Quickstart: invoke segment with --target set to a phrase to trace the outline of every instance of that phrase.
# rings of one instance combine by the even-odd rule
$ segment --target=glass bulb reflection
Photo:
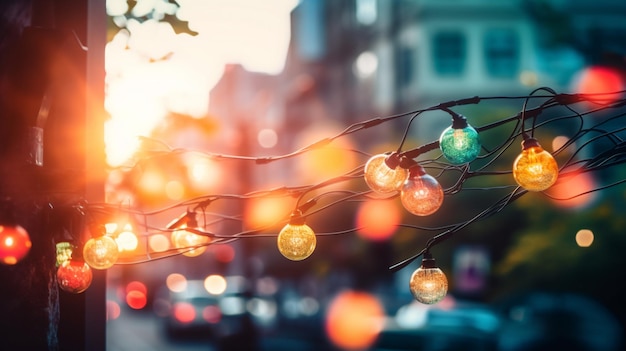
[[[394,168],[390,168],[386,161],[390,157],[398,157],[394,155],[379,154],[370,158],[365,165],[364,170],[364,177],[367,184],[373,191],[384,193],[390,192],[398,190],[406,179],[408,174],[407,170],[399,166]]]
[[[473,161],[480,154],[481,146],[478,133],[472,126],[468,125],[463,128],[454,128],[451,126],[445,129],[442,133],[439,140],[439,146],[445,158],[453,164],[461,164]]]
[[[431,268],[427,268],[422,265],[412,275],[410,279],[410,285],[409,283],[410,290],[416,300],[425,304],[434,304],[442,300],[446,296],[448,288],[448,282],[444,273],[438,267]]]
[[[89,265],[83,261],[70,259],[63,262],[57,269],[57,281],[61,289],[68,292],[77,294],[85,291],[91,284],[93,276],[92,271]]]
[[[171,240],[174,247],[180,249],[183,255],[190,257],[195,257],[200,255],[206,251],[207,247],[202,245],[209,243],[210,239],[208,236],[196,234],[190,231],[185,230],[185,226],[179,230],[175,230],[172,234]]]
[[[420,216],[427,216],[437,211],[443,203],[444,195],[442,187],[435,178],[424,172],[422,166],[416,165],[411,167],[409,177],[402,187],[400,198],[405,209],[413,214]]]
[[[105,269],[109,268],[115,264],[119,256],[119,250],[115,240],[108,236],[99,236],[101,237],[90,238],[85,244],[83,248],[83,257],[86,263],[93,268],[98,269]]]
[[[523,149],[521,153],[515,160],[513,166],[513,176],[518,185],[529,191],[542,191],[547,189],[555,183],[558,177],[558,164],[551,154],[543,149],[533,138],[531,141],[525,141]]]
[[[280,252],[284,257],[294,261],[298,261],[306,259],[314,252],[316,245],[316,237],[314,232],[310,227],[305,224],[294,224],[290,223],[283,227],[278,236],[277,245]]]

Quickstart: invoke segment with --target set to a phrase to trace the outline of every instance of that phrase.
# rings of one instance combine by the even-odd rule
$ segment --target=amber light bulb
[[[306,259],[314,252],[316,245],[316,236],[313,230],[307,225],[305,223],[304,219],[299,212],[292,214],[292,215],[289,223],[280,230],[277,240],[277,245],[280,252],[284,257],[294,261],[300,261]]]
[[[195,257],[200,255],[206,251],[207,247],[202,245],[209,244],[210,238],[204,235],[197,234],[186,229],[196,228],[195,221],[191,221],[178,230],[173,231],[171,237],[172,245],[180,251],[184,255],[188,257]]]
[[[381,193],[386,193],[399,190],[402,185],[408,176],[408,172],[406,169],[399,166],[399,157],[397,153],[393,153],[389,155],[383,154],[375,155],[368,160],[364,168],[364,178],[368,186],[374,191]]]
[[[8,265],[14,265],[23,259],[29,252],[32,245],[28,232],[24,228],[19,225],[0,225],[0,263]]]
[[[539,192],[547,189],[555,183],[558,177],[558,164],[552,155],[543,149],[536,139],[532,138],[527,138],[522,143],[522,152],[515,160],[513,164],[513,176],[518,185],[527,190]]]
[[[427,216],[437,211],[443,203],[444,195],[442,187],[436,179],[425,172],[422,166],[415,164],[409,170],[409,176],[402,187],[400,198],[405,209],[413,214],[420,216]]]
[[[85,291],[91,284],[93,276],[92,271],[89,265],[81,259],[67,259],[57,268],[57,281],[61,289],[68,292],[77,294]]]
[[[108,236],[104,235],[103,236],[95,237],[88,240],[83,247],[83,257],[86,263],[93,268],[98,269],[105,269],[109,268],[115,264],[119,256],[119,250],[115,240]]]
[[[434,259],[430,253],[426,252],[424,255],[421,266],[413,273],[410,279],[409,286],[411,292],[416,300],[425,304],[434,304],[439,302],[446,296],[448,288],[448,282],[444,273],[438,268]]]

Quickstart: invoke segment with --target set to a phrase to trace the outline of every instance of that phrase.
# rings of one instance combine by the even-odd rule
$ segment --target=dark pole
[[[2,332],[2,350],[106,350],[105,272],[96,272],[92,286],[83,294],[73,295],[60,291],[56,282],[55,243],[59,231],[65,230],[68,219],[60,208],[77,200],[102,201],[104,172],[103,123],[105,15],[105,2],[93,0],[30,0],[2,1],[0,21],[0,132],[0,196],[3,213],[11,213],[4,220],[15,221],[24,227],[31,235],[32,247],[27,257],[13,266],[0,265],[0,328]],[[40,111],[49,104],[49,113],[42,115]],[[42,155],[34,156],[32,150],[40,148]]]

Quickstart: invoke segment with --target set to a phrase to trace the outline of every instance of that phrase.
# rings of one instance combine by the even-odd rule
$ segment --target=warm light
[[[0,226],[0,262],[7,265],[14,265],[25,257],[28,253],[32,245],[28,232],[22,227],[18,225],[13,226]]]
[[[599,66],[593,66],[583,70],[575,86],[576,92],[582,94],[602,94],[592,98],[594,100],[603,103],[608,103],[614,101],[619,98],[619,94],[603,94],[604,93],[612,93],[620,91],[624,89],[624,82],[620,71],[612,68]]]
[[[212,251],[216,260],[219,262],[224,263],[228,263],[232,261],[235,257],[235,251],[233,247],[231,245],[227,244],[222,244],[218,245],[213,245],[212,247]]]
[[[284,257],[294,261],[299,261],[307,258],[314,252],[316,245],[316,237],[314,231],[308,226],[304,222],[303,218],[297,215],[292,215],[292,219],[279,233],[277,240],[277,245],[280,252]]]
[[[381,303],[373,296],[367,293],[354,291],[346,291],[341,293],[331,301],[327,313],[325,326],[328,337],[335,345],[343,349],[352,350],[364,350],[369,348],[375,341],[383,327],[385,314]]]
[[[274,129],[265,128],[260,130],[257,135],[257,140],[260,146],[264,148],[272,148],[277,145],[278,139],[278,135]]]
[[[138,244],[138,239],[136,235],[132,232],[132,228],[130,225],[126,225],[124,231],[118,234],[115,240],[117,245],[120,252],[129,251],[133,251],[137,248]]]
[[[560,149],[568,143],[570,139],[568,137],[564,136],[557,136],[553,139],[552,144],[552,151],[555,152]]]
[[[575,238],[576,242],[579,247],[590,247],[592,244],[594,240],[594,235],[592,231],[587,229],[580,229],[576,234]]]
[[[181,292],[186,290],[187,286],[187,280],[184,275],[177,273],[171,273],[173,274],[169,274],[166,278],[166,285],[169,290],[173,292]]]
[[[99,269],[105,269],[109,268],[115,264],[119,256],[119,250],[115,240],[108,236],[99,236],[101,237],[90,238],[85,244],[83,248],[83,257],[86,263],[90,265],[92,268]]]
[[[285,214],[289,212],[293,207],[293,199],[288,197],[262,197],[249,199],[245,202],[244,217],[244,222],[247,227],[252,228],[257,228],[261,227],[274,226],[282,220],[284,219]]]
[[[185,302],[179,302],[173,305],[173,315],[175,319],[182,323],[190,323],[196,318],[196,314],[195,307],[191,303]]]
[[[129,307],[136,310],[139,310],[145,307],[147,303],[147,298],[146,294],[140,291],[136,290],[132,290],[126,293],[126,302]]]
[[[155,234],[150,236],[148,240],[148,244],[151,250],[155,252],[163,252],[169,249],[170,247],[170,239],[165,236],[166,235],[160,234]]]
[[[185,193],[185,189],[183,184],[180,181],[176,180],[171,180],[166,183],[165,188],[165,193],[168,198],[172,200],[180,200],[184,197]]]
[[[204,279],[203,285],[207,292],[214,295],[220,295],[226,291],[227,285],[227,281],[223,276],[219,275],[210,275]]]
[[[178,230],[173,231],[171,240],[174,247],[179,249],[179,251],[183,253],[183,255],[190,257],[195,257],[200,255],[206,251],[206,246],[199,246],[209,243],[210,240],[208,236],[193,233],[193,232],[185,230],[186,226]]]
[[[409,286],[411,292],[416,300],[425,304],[434,304],[444,299],[447,293],[448,287],[448,282],[444,273],[437,267],[434,259],[427,252],[422,260],[422,264],[412,275],[410,279]]]
[[[513,164],[513,175],[516,182],[525,189],[531,191],[542,191],[547,189],[555,183],[558,177],[558,166],[556,161],[551,154],[543,149],[539,144],[536,139],[530,138],[522,142],[522,152],[515,160]]]
[[[444,195],[442,187],[435,178],[426,173],[420,165],[414,165],[409,170],[409,176],[402,187],[401,194],[401,201],[406,210],[416,215],[421,216],[429,215],[437,211],[443,203]]]
[[[358,210],[356,218],[357,234],[366,239],[374,241],[380,241],[389,239],[392,236],[401,220],[401,213],[399,207],[396,202],[372,199],[362,203]]]
[[[473,161],[477,157],[481,150],[481,146],[478,133],[472,126],[468,125],[464,118],[458,121],[454,120],[453,125],[445,129],[442,133],[439,140],[441,150],[445,158],[453,164],[461,164]]]
[[[367,184],[374,191],[381,193],[386,193],[399,190],[406,179],[408,175],[408,171],[398,165],[399,163],[398,155],[395,153],[390,154],[392,155],[380,154],[376,155],[370,158],[365,165],[364,170],[364,177]]]
[[[77,294],[85,291],[91,284],[93,276],[90,266],[82,260],[77,260],[67,259],[58,267],[56,277],[60,288],[64,291]]]
[[[581,172],[577,171],[572,174],[560,175],[554,185],[544,192],[554,201],[555,205],[562,207],[575,209],[584,207],[590,204],[595,199],[596,195],[593,191],[597,186],[592,174],[588,172]]]

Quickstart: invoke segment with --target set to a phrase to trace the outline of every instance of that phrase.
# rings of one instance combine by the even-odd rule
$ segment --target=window
[[[412,49],[407,47],[400,47],[395,49],[396,53],[395,58],[395,78],[396,86],[400,88],[406,87],[410,85],[412,81],[414,72],[414,54]]]
[[[443,31],[435,34],[433,38],[433,57],[435,72],[442,76],[457,76],[462,74],[465,66],[466,56],[466,38],[461,32],[455,31]]]
[[[519,67],[519,38],[516,31],[510,29],[493,29],[486,32],[484,39],[484,50],[486,70],[489,76],[500,78],[511,78],[517,75]]]

